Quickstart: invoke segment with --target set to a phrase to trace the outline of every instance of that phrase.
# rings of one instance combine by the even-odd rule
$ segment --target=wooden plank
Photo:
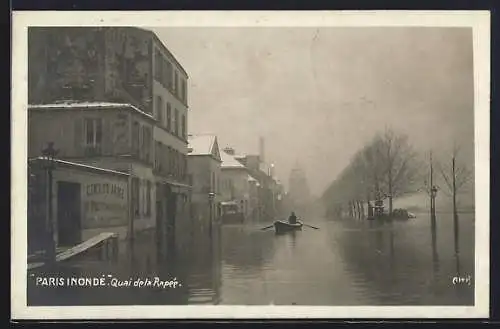
[[[106,232],[108,233],[102,233],[76,246],[71,248],[64,252],[56,256],[56,261],[62,261],[72,257],[89,249],[110,238],[118,236],[114,233]]]
[[[117,238],[117,233],[105,232],[107,233],[102,233],[83,242],[76,246],[70,248],[60,253],[55,257],[57,262],[66,260],[79,254],[111,238]],[[34,262],[32,263],[28,263],[27,269],[30,270],[38,268],[44,266],[45,262]]]
[[[28,263],[27,269],[30,270],[42,267],[46,263],[40,262],[35,262],[33,263]]]

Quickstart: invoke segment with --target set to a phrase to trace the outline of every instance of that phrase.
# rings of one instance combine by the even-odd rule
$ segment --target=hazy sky
[[[298,161],[305,170],[313,193],[320,194],[349,162],[351,156],[377,132],[387,125],[408,134],[417,150],[449,149],[455,138],[461,145],[470,162],[473,155],[473,77],[471,28],[363,28],[152,28],[188,72],[190,78],[188,94],[190,108],[188,129],[190,133],[214,133],[218,135],[220,147],[232,146],[240,153],[258,153],[258,137],[264,136],[266,144],[266,160],[275,162],[277,175],[286,184],[291,167]]]

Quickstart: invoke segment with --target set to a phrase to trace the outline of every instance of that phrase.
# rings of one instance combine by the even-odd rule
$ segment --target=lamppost
[[[431,189],[431,218],[434,222],[436,217],[435,210],[435,200],[437,195],[438,189],[434,184]]]
[[[46,170],[47,179],[46,204],[46,222],[45,220],[46,228],[46,248],[45,252],[46,262],[50,264],[55,262],[56,256],[56,248],[54,238],[53,227],[52,212],[52,181],[53,171],[55,167],[55,157],[59,151],[54,148],[54,143],[49,141],[46,148],[42,150],[42,158],[44,161],[44,167]]]
[[[209,222],[210,220],[209,227],[209,234],[211,238],[212,236],[213,216],[213,202],[215,197],[215,193],[213,192],[209,192],[208,196],[209,200]]]

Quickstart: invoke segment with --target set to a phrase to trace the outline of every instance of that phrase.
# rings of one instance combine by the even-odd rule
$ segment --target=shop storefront
[[[37,210],[37,214],[32,214],[28,221],[28,226],[49,229],[51,225],[54,239],[57,246],[72,246],[105,232],[116,233],[119,239],[123,239],[127,237],[129,229],[128,174],[120,172],[59,160],[53,160],[51,184],[48,184],[46,173],[41,159],[30,160],[30,168],[38,168],[32,173],[42,177],[44,183],[37,186],[38,189],[47,189],[50,185],[52,189],[51,197],[47,199],[47,193],[43,193],[45,198],[37,199],[38,205],[30,205]],[[46,205],[51,199],[51,208],[48,212]],[[39,223],[44,220],[44,224]]]

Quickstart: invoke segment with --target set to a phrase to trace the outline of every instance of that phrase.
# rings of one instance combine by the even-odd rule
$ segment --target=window
[[[174,117],[174,132],[176,136],[179,136],[179,121],[178,123],[179,116],[179,112],[176,108],[175,110]]]
[[[133,124],[132,129],[132,149],[133,155],[138,156],[139,154],[139,143],[140,139],[139,124],[136,120]]]
[[[179,96],[178,81],[178,73],[176,70],[174,73],[174,90],[173,90],[175,95]]]
[[[152,139],[151,128],[146,126],[143,126],[142,131],[142,142],[141,149],[143,152],[143,160],[150,162],[151,160],[151,144]]]
[[[154,78],[159,82],[161,83],[163,79],[163,58],[161,52],[157,49],[155,49],[155,74]]]
[[[86,118],[85,121],[85,144],[88,146],[100,146],[100,145],[102,141],[102,119],[98,118]]]
[[[161,96],[157,96],[156,99],[156,117],[159,122],[159,124],[163,126],[164,125],[163,107],[163,101]]]
[[[101,150],[102,136],[102,118],[86,118],[84,121],[84,125],[85,137],[84,135],[85,153],[87,155],[96,155],[100,154]]]
[[[151,181],[147,180],[144,182],[146,183],[145,186],[146,189],[145,194],[146,194],[145,201],[145,215],[150,216],[151,214]]]
[[[131,185],[132,193],[132,209],[134,218],[138,218],[140,213],[139,212],[140,203],[139,200],[139,179],[135,177],[133,177],[131,181]]]
[[[168,156],[167,152],[168,150],[164,144],[160,144],[161,160],[161,172],[164,173],[168,172]]]
[[[211,177],[211,183],[210,190],[211,192],[215,192],[215,174],[216,173],[212,172]]]
[[[162,144],[161,143],[157,141],[155,144],[155,153],[154,168],[159,171],[161,170],[162,159],[161,148]]]
[[[181,126],[182,132],[182,136],[185,140],[186,138],[186,116],[184,115],[182,115],[182,128]]]
[[[173,169],[174,177],[177,177],[178,175],[178,152],[175,150],[173,150],[173,164],[174,168]]]
[[[167,116],[166,114],[167,118],[166,118],[167,120],[166,128],[170,133],[171,129],[171,107],[170,103],[167,103]]]
[[[167,85],[167,89],[172,90],[173,90],[174,87],[173,82],[173,68],[171,63],[167,61],[166,62],[166,75]]]
[[[183,79],[181,79],[181,98],[184,103],[186,103],[186,81]]]
[[[169,174],[173,174],[173,151],[171,147],[168,147],[168,152],[167,150],[168,158],[168,172]]]

